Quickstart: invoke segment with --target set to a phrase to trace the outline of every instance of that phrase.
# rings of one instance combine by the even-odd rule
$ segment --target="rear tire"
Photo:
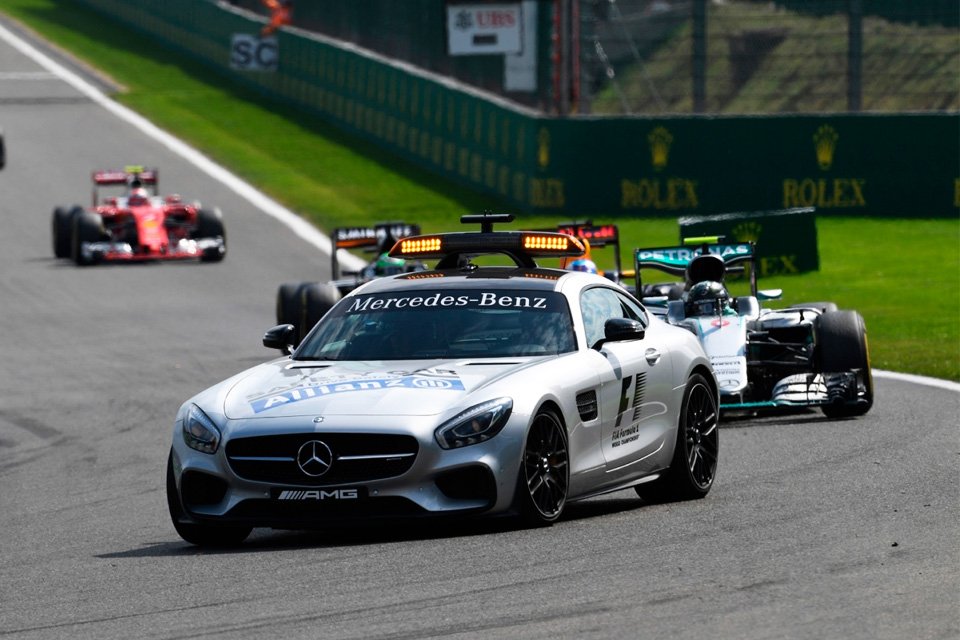
[[[54,255],[58,258],[71,258],[71,240],[73,228],[73,217],[83,209],[77,205],[69,209],[58,207],[53,211],[52,230]]]
[[[278,325],[283,324],[291,324],[298,328],[300,324],[302,313],[302,288],[308,283],[284,283],[278,288],[276,304],[276,321]]]
[[[822,405],[822,411],[827,417],[834,418],[854,417],[866,414],[872,406],[873,398],[873,386],[865,324],[861,315],[854,310],[825,312],[820,318],[817,327],[817,348],[820,373],[833,373],[859,370],[861,374],[863,399],[867,401],[855,404],[839,404]]]
[[[82,249],[83,243],[99,242],[106,237],[102,217],[96,213],[79,209],[72,218],[71,243],[71,257],[78,266],[87,266],[99,262],[100,258],[96,256],[84,256]]]
[[[646,501],[656,503],[700,499],[708,494],[714,481],[718,458],[718,410],[715,396],[703,375],[693,374],[688,381],[684,393],[678,425],[675,449],[670,466],[657,480],[635,487],[636,493]]]
[[[309,283],[304,286],[301,292],[302,300],[302,321],[300,335],[299,335],[301,341],[319,320],[340,300],[341,296],[336,286],[330,283]]]
[[[200,258],[204,262],[219,262],[226,256],[227,239],[220,209],[216,207],[212,209],[201,208],[197,212],[197,227],[194,233],[195,239],[214,239],[218,237],[222,239],[222,248],[205,249]]]
[[[526,439],[516,491],[515,503],[523,521],[530,526],[545,526],[554,523],[561,515],[565,506],[569,484],[569,472],[567,438],[565,429],[558,414],[553,409],[542,409],[534,419]]]
[[[231,525],[227,526],[206,525],[195,523],[185,523],[180,521],[184,514],[173,471],[173,455],[171,450],[168,460],[166,479],[166,488],[168,508],[174,528],[183,540],[195,545],[213,547],[228,547],[238,545],[244,541],[252,531],[252,527]]]

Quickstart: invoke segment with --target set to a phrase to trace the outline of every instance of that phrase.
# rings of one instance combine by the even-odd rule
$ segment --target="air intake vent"
[[[579,394],[576,399],[579,415],[583,421],[590,421],[598,418],[598,407],[596,391],[590,390]]]

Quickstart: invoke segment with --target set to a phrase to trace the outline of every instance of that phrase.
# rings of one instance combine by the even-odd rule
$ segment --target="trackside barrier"
[[[263,94],[316,113],[340,128],[450,180],[499,199],[520,211],[583,216],[702,216],[719,212],[815,207],[819,215],[954,217],[960,213],[960,114],[831,114],[818,116],[553,118],[328,38],[293,29],[281,29],[272,41],[258,38],[263,22],[225,2],[204,0],[79,0],[82,4],[149,35]]]

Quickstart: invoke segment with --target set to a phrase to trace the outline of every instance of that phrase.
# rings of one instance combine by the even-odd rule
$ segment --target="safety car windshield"
[[[576,343],[569,307],[563,295],[552,291],[505,289],[444,289],[431,291],[395,292],[353,296],[341,300],[322,321],[317,330],[311,333],[293,355],[295,360],[388,360],[541,356],[574,351]]]

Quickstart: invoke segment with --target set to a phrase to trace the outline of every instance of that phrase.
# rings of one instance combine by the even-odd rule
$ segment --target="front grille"
[[[333,486],[382,479],[401,475],[412,467],[419,447],[416,438],[406,435],[335,433],[306,433],[237,438],[227,443],[225,451],[231,468],[239,477],[249,480],[286,485]],[[297,454],[304,443],[317,440],[326,444],[334,458],[327,473],[316,477],[308,475],[301,470],[297,462]]]

